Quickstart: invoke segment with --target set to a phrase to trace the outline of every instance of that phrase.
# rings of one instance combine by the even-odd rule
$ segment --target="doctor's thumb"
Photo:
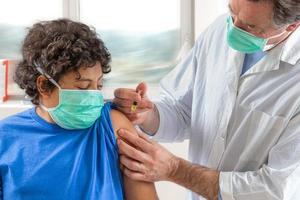
[[[136,92],[140,92],[138,93],[143,97],[146,95],[148,88],[146,83],[145,82],[141,82],[141,84],[140,82],[136,88]]]

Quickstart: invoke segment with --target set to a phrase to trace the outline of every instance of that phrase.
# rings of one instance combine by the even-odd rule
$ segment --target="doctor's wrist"
[[[218,199],[219,191],[219,171],[191,163],[190,162],[180,158],[177,158],[175,167],[173,169],[172,173],[170,173],[169,180],[170,181],[180,185],[208,199],[216,200]]]
[[[154,136],[158,130],[160,121],[159,117],[159,113],[157,108],[154,103],[154,105],[153,108],[147,112],[147,115],[143,123],[139,125],[139,128],[145,133],[150,136]]]
[[[176,182],[178,174],[180,174],[179,169],[179,167],[181,163],[183,160],[184,159],[174,156],[169,160],[169,169],[170,169],[168,174],[167,175],[167,181],[174,182]]]

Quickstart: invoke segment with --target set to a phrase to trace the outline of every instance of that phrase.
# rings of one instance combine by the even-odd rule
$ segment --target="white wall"
[[[228,11],[227,7],[228,1],[229,0],[195,0],[195,38],[197,38],[202,31],[210,24],[220,15]]]

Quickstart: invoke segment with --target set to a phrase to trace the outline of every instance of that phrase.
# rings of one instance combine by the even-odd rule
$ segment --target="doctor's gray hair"
[[[273,4],[273,13],[274,13],[273,17],[274,25],[280,27],[285,25],[294,23],[295,22],[300,21],[300,0],[267,0]],[[255,2],[266,1],[266,0],[249,0]]]

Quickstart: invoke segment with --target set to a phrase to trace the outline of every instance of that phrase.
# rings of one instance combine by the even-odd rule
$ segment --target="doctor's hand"
[[[114,96],[113,102],[116,106],[118,110],[122,112],[133,124],[139,125],[143,123],[147,118],[148,112],[154,109],[154,105],[148,98],[146,92],[147,94],[147,86],[145,83],[141,83],[134,89],[120,88],[115,90],[114,93],[115,98]],[[132,106],[135,102],[136,106],[136,110],[132,110]]]
[[[156,142],[149,139],[141,133],[137,134],[131,134],[126,130],[122,129],[118,131],[118,144],[120,155],[120,161],[123,166],[123,173],[130,178],[136,180],[141,181],[154,182],[164,180],[168,180],[177,169],[179,161],[178,158],[169,152],[163,147]]]

